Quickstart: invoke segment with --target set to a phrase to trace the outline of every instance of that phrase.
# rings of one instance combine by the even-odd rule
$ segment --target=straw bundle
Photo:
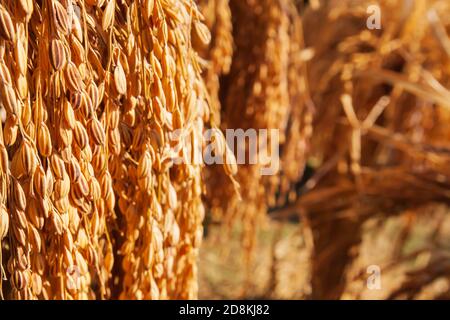
[[[311,227],[313,238],[312,254],[313,264],[312,276],[313,298],[339,298],[344,287],[343,274],[355,256],[354,246],[360,242],[362,223],[369,218],[382,214],[387,215],[401,212],[406,208],[414,208],[435,201],[448,201],[449,172],[445,165],[448,161],[448,115],[449,56],[447,31],[449,24],[447,17],[448,5],[446,1],[387,1],[379,1],[382,23],[381,30],[368,30],[366,24],[368,17],[367,9],[372,1],[323,1],[320,10],[308,10],[304,16],[304,30],[315,30],[314,34],[306,32],[305,46],[312,48],[315,54],[310,63],[309,82],[312,98],[317,109],[311,146],[311,154],[319,164],[316,174],[305,187],[311,191],[298,201],[295,208],[308,211],[307,225]]]

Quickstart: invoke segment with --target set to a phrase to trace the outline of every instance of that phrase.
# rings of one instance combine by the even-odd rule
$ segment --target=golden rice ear
[[[6,146],[11,146],[16,142],[18,131],[18,118],[12,115],[7,117],[6,122],[4,126],[3,134],[4,138],[4,142]]]
[[[114,70],[114,82],[118,93],[122,95],[126,94],[127,88],[127,81],[123,67],[119,60]]]
[[[53,67],[56,71],[58,71],[62,70],[66,63],[66,58],[64,46],[61,41],[57,39],[53,39],[50,44],[50,60]]]
[[[37,144],[38,146],[39,153],[44,157],[48,157],[51,155],[52,151],[52,143],[51,139],[50,132],[45,123],[41,122],[41,123],[38,128]]]
[[[1,101],[3,106],[6,110],[7,113],[18,116],[18,110],[17,97],[14,90],[13,86],[7,84],[3,84],[0,92],[1,94]]]
[[[188,136],[195,136],[197,146],[201,146],[200,138],[209,119],[208,93],[201,76],[201,60],[192,47],[192,36],[198,37],[206,45],[212,38],[193,0],[168,2],[159,0],[144,1],[142,11],[134,4],[112,0],[63,1],[51,0],[46,7],[37,6],[33,0],[21,0],[0,4],[0,100],[5,116],[0,143],[2,152],[0,191],[1,208],[13,213],[7,216],[0,209],[0,241],[8,236],[12,244],[8,252],[6,276],[11,279],[7,299],[103,299],[120,297],[133,299],[166,298],[195,298],[197,293],[195,268],[204,209],[202,201],[202,164],[189,160],[188,153],[192,146]],[[117,275],[113,264],[120,256],[123,270]],[[185,138],[176,144],[168,138],[176,133]],[[179,154],[185,162],[175,163],[173,156]],[[111,288],[113,277],[119,277],[117,287]],[[181,148],[178,153],[172,151],[174,144]],[[117,237],[110,231],[116,228],[120,230]],[[4,52],[15,52],[12,58]],[[147,258],[140,259],[142,251]]]
[[[145,18],[148,20],[152,16],[155,5],[155,0],[145,0],[144,5]]]
[[[5,40],[10,41],[14,43],[16,39],[16,31],[10,15],[8,11],[2,6],[0,6],[0,36]]]
[[[74,63],[70,62],[67,66],[65,72],[65,82],[68,86],[67,90],[70,90],[74,92],[81,92],[82,88],[82,83],[83,83],[80,72],[79,71],[77,67]]]
[[[26,73],[27,66],[28,60],[27,54],[25,50],[24,46],[21,41],[16,41],[15,57],[18,67],[19,70],[22,75],[25,75]]]
[[[3,240],[6,236],[8,234],[9,226],[9,214],[3,204],[0,208],[0,239]]]
[[[27,20],[29,20],[30,19],[34,9],[34,1],[32,0],[19,0],[18,2],[17,0],[17,5],[23,12],[26,16]]]
[[[103,13],[102,22],[102,29],[105,31],[112,27],[114,17],[114,13],[116,4],[115,5],[115,0],[108,0],[107,4]]]
[[[54,25],[57,31],[64,35],[68,33],[69,31],[69,27],[68,14],[66,8],[64,8],[62,4],[58,1],[53,0],[52,2],[51,0],[52,7],[53,19]]]
[[[211,34],[207,26],[201,22],[196,22],[195,21],[194,26],[195,33],[198,39],[201,43],[202,45],[206,46],[210,44],[211,40]]]

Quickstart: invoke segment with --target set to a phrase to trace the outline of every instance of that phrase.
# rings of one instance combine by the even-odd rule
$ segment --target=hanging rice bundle
[[[229,0],[198,0],[199,6],[205,18],[205,23],[211,31],[211,40],[208,46],[194,38],[194,47],[202,53],[203,61],[206,65],[206,69],[204,75],[205,81],[210,97],[210,103],[212,111],[211,121],[220,125],[220,109],[221,105],[219,99],[220,77],[229,73],[231,65],[233,50],[233,41],[232,28],[231,11],[229,5]]]
[[[4,245],[1,274],[9,279],[6,287],[7,299],[87,299],[126,298],[131,299],[194,298],[196,294],[196,259],[202,235],[203,206],[201,201],[202,187],[201,174],[203,163],[193,161],[193,155],[203,147],[202,135],[210,120],[207,91],[201,76],[201,67],[198,56],[191,46],[191,35],[207,46],[211,36],[194,1],[162,0],[128,1],[106,0],[72,1],[45,0],[41,1],[3,1],[0,5],[0,81],[3,131],[1,137],[0,239]]]
[[[230,4],[233,27],[233,38],[235,47],[230,72],[221,78],[220,84],[221,118],[222,129],[234,129],[235,134],[247,134],[245,138],[254,138],[252,142],[237,147],[233,152],[238,153],[240,148],[245,148],[245,159],[238,159],[240,167],[237,179],[240,185],[241,200],[232,187],[222,187],[225,176],[219,172],[212,172],[208,182],[208,201],[213,217],[230,227],[237,221],[242,222],[245,248],[249,254],[253,247],[257,227],[263,223],[269,206],[275,206],[277,202],[276,195],[288,193],[292,183],[298,180],[303,170],[303,158],[311,128],[310,124],[312,108],[307,108],[304,103],[308,96],[308,89],[304,77],[306,72],[303,62],[304,56],[298,54],[302,48],[303,37],[299,15],[293,3],[289,1],[270,0],[258,1],[231,1]],[[266,176],[260,171],[271,165],[275,168],[274,172]],[[213,191],[220,186],[222,192],[218,194]],[[277,130],[277,135],[271,135],[271,129]],[[233,137],[227,136],[227,141],[233,143]],[[276,154],[281,144],[281,155]],[[265,136],[260,129],[267,130]],[[269,157],[272,163],[265,162]],[[209,6],[215,1],[208,1]],[[256,145],[249,145],[256,141]]]

